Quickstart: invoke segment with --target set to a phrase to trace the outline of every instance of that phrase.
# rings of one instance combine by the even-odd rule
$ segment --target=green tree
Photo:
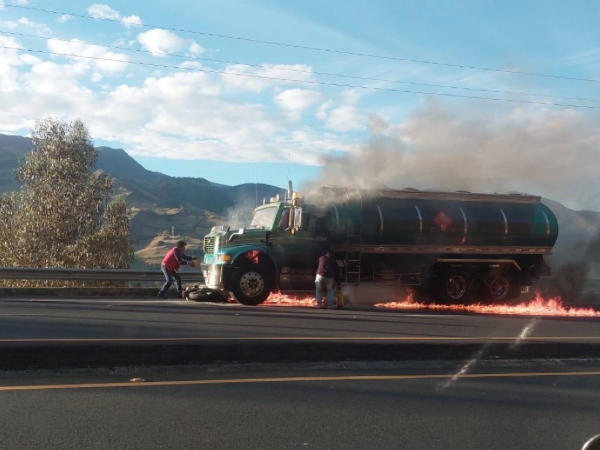
[[[20,191],[0,196],[0,266],[11,267],[128,268],[133,259],[133,246],[129,237],[130,228],[125,199],[117,197],[111,201],[114,179],[105,173],[93,170],[99,154],[92,144],[87,127],[79,120],[69,123],[49,118],[37,122],[32,132],[33,149],[17,169],[14,175],[21,185]]]

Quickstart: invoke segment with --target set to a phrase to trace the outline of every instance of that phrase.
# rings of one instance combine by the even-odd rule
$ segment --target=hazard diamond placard
[[[435,222],[442,231],[446,231],[447,228],[451,225],[453,221],[450,216],[443,212],[439,212],[436,216],[434,220]]]

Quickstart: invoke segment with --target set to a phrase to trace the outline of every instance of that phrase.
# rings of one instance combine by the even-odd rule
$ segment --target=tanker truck
[[[293,190],[290,182],[284,199],[271,198],[255,209],[251,223],[245,228],[233,230],[226,226],[214,227],[204,239],[203,275],[208,288],[230,294],[233,299],[244,305],[259,305],[274,291],[292,291],[313,290],[318,259],[329,247],[334,251],[343,286],[376,285],[408,286],[416,295],[447,303],[466,303],[474,301],[507,301],[525,292],[542,276],[551,273],[547,260],[558,237],[558,222],[551,210],[541,202],[541,197],[522,194],[480,194],[463,191],[451,192],[423,191],[409,188],[400,190],[382,189],[365,190],[334,186],[323,187],[306,198]]]

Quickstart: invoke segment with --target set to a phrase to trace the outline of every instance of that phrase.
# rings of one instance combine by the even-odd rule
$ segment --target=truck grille
[[[205,254],[214,254],[214,250],[216,237],[205,237],[204,240],[204,249],[203,249]]]

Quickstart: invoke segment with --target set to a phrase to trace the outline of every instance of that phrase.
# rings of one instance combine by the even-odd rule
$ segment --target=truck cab
[[[320,254],[325,251],[326,238],[316,236],[318,215],[313,213],[313,207],[305,204],[300,194],[292,193],[290,199],[282,200],[276,197],[256,208],[251,223],[245,228],[233,230],[226,226],[214,227],[204,240],[204,257],[202,268],[207,288],[228,292],[238,302],[247,305],[257,305],[263,302],[274,289],[301,290],[311,289],[314,285],[314,274]]]

